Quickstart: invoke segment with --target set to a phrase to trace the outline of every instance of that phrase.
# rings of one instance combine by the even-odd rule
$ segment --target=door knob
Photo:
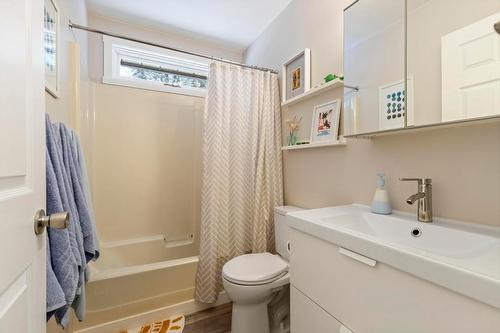
[[[36,235],[39,235],[43,233],[46,227],[58,229],[63,229],[68,227],[69,221],[69,212],[63,212],[47,215],[43,209],[41,209],[36,212],[34,219],[34,230]]]

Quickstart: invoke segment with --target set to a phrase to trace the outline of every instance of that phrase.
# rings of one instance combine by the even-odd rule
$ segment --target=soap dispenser
[[[386,189],[385,188],[385,177],[384,173],[378,173],[377,189],[376,189],[373,200],[372,205],[371,211],[374,213],[387,215],[392,213],[392,209],[389,201],[389,197]]]

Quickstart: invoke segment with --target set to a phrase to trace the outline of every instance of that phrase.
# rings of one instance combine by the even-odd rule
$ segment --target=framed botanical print
[[[301,52],[292,58],[283,65],[282,76],[282,94],[283,102],[289,99],[302,94],[310,90],[310,49],[306,49]]]
[[[44,52],[45,74],[45,88],[53,97],[57,98],[59,93],[59,74],[58,70],[59,52],[59,10],[54,0],[44,0]]]
[[[311,143],[318,142],[336,142],[338,139],[340,116],[340,100],[336,100],[315,106],[313,110],[311,133],[310,141]]]

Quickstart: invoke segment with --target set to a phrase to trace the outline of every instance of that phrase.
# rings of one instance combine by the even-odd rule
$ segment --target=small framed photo
[[[335,142],[338,140],[338,136],[340,117],[340,101],[339,99],[323,104],[315,106],[313,112],[311,133],[310,142]]]
[[[59,10],[54,0],[44,0],[44,52],[45,74],[45,88],[53,97],[57,98],[59,94],[59,74],[58,70],[59,52]]]
[[[310,90],[310,49],[307,48],[292,58],[283,65],[282,76],[282,90],[283,102],[289,99],[302,94]]]

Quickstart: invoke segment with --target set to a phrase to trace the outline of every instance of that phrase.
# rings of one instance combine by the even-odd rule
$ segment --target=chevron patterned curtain
[[[222,286],[221,270],[224,263],[236,256],[251,252],[274,251],[274,237],[273,208],[283,203],[281,140],[281,120],[279,91],[277,74],[244,68],[217,62],[210,65],[208,88],[204,118],[203,160],[200,247],[200,258],[196,280],[196,299],[206,303],[214,303]]]

